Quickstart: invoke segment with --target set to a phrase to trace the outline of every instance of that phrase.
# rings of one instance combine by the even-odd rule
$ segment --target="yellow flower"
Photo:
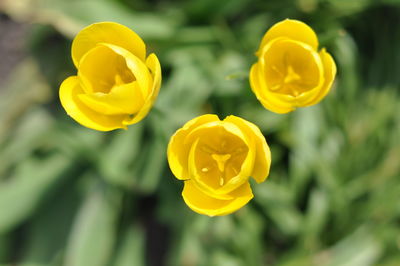
[[[171,137],[168,147],[168,161],[171,169],[176,178],[184,181],[184,188],[182,194],[185,203],[196,212],[210,216],[225,215],[233,212],[242,207],[254,197],[249,183],[249,176],[253,177],[258,183],[263,182],[268,177],[271,160],[271,156],[269,148],[264,137],[256,125],[236,116],[229,116],[222,121],[215,115],[208,114],[193,119],[188,122]]]
[[[89,128],[102,131],[107,131],[119,128],[124,128],[141,120],[147,115],[157,97],[161,83],[161,69],[159,61],[155,54],[151,54],[146,58],[146,48],[142,39],[134,32],[125,26],[111,22],[103,22],[90,25],[78,33],[73,42],[71,52],[73,61],[78,70],[77,75],[69,77],[61,84],[59,94],[61,103],[68,114],[79,123]]]
[[[277,113],[287,113],[293,111],[297,107],[311,106],[322,100],[330,90],[336,74],[336,66],[334,61],[330,54],[323,48],[318,53],[318,40],[316,35],[312,29],[301,21],[287,19],[276,24],[266,32],[262,40],[259,49],[256,54],[258,57],[258,62],[251,67],[250,74],[250,85],[257,98],[265,108]]]

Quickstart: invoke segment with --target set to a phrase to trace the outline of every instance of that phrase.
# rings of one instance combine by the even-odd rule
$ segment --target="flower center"
[[[94,48],[83,58],[79,68],[79,75],[84,81],[87,92],[94,92],[109,93],[114,88],[118,86],[134,82],[136,79],[131,70],[127,66],[125,59],[120,55],[116,53],[111,49],[105,46],[99,46]]]
[[[202,137],[199,142],[195,157],[196,163],[202,182],[214,188],[218,188],[229,182],[229,180],[237,175],[241,171],[241,167],[247,155],[248,149],[246,144],[239,137],[227,132],[223,128],[212,134],[207,134],[207,136]]]
[[[286,76],[283,81],[283,84],[289,84],[295,82],[302,79],[301,78],[295,71],[294,71],[292,66],[290,64],[287,68],[287,72]]]
[[[281,77],[279,82],[270,89],[273,91],[284,93],[288,93],[294,96],[295,96],[299,95],[302,90],[302,89],[298,87],[301,86],[301,82],[302,78],[299,74],[298,75],[290,64],[286,68],[286,73],[281,75],[281,71],[280,73],[275,66],[275,70]]]
[[[229,154],[212,154],[211,157],[217,162],[218,168],[220,172],[224,172],[225,170],[225,165],[226,161],[230,159],[231,157],[231,155]]]
[[[216,161],[218,168],[221,173],[224,173],[225,171],[225,165],[227,161],[231,158],[231,154],[212,154],[211,157]],[[222,174],[219,179],[219,183],[221,187],[224,183],[224,178]]]
[[[311,50],[310,48],[293,41],[281,40],[273,44],[264,54],[266,82],[269,89],[277,93],[290,95],[295,97],[318,86],[321,82],[322,76],[322,66],[315,51]]]

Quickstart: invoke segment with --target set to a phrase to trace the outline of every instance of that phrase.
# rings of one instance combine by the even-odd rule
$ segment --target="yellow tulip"
[[[120,128],[126,129],[127,126],[138,122],[146,116],[158,95],[161,83],[161,69],[159,61],[154,53],[146,57],[146,48],[142,39],[134,32],[125,26],[111,22],[102,22],[90,25],[79,32],[73,41],[71,51],[73,62],[78,71],[77,75],[68,77],[60,86],[59,95],[62,106],[71,117],[84,126],[101,131],[108,131]]]
[[[258,57],[258,62],[251,67],[250,74],[250,85],[257,98],[266,109],[278,113],[287,113],[292,111],[299,107],[304,107],[316,104],[322,100],[330,90],[336,74],[336,66],[334,61],[330,54],[324,49],[318,50],[318,40],[316,35],[312,29],[301,21],[287,19],[274,25],[267,31],[262,40],[259,49],[256,54]]]
[[[236,116],[228,116],[222,121],[215,115],[208,114],[193,119],[188,122],[171,137],[168,147],[168,160],[171,170],[177,179],[184,180],[184,188],[182,194],[184,201],[193,211],[210,216],[226,215],[235,211],[247,204],[254,197],[249,183],[249,177],[253,177],[257,183],[263,182],[268,177],[271,160],[271,156],[269,148],[264,137],[256,125]]]

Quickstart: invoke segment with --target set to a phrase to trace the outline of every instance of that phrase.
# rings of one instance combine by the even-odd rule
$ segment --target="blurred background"
[[[0,265],[47,266],[140,266],[144,265],[223,266],[245,266],[272,265],[293,266],[326,265],[333,266],[400,265],[400,0],[229,0],[169,0],[0,0]],[[102,133],[82,127],[66,115],[58,100],[58,88],[63,79],[76,73],[70,57],[71,41],[76,33],[86,25],[100,21],[114,21],[129,26],[145,40],[149,51],[157,54],[162,64],[163,80],[160,94],[155,106],[145,120],[124,130]],[[183,183],[173,177],[166,162],[166,146],[172,133],[190,119],[203,113],[216,113],[222,118],[232,113],[259,125],[272,150],[273,160],[270,176],[264,184],[252,185],[255,199],[233,215],[211,218],[194,213],[185,205],[180,195]],[[314,28],[318,35],[321,47],[326,47],[336,60],[338,73],[333,90],[320,104],[284,115],[277,115],[262,108],[249,88],[248,72],[262,36],[271,25],[286,18],[300,19]]]

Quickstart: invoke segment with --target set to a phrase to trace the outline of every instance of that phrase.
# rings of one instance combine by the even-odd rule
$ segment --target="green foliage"
[[[332,266],[399,265],[400,221],[400,94],[400,52],[400,0],[356,0],[285,0],[273,1],[251,0],[216,1],[206,0],[179,1],[77,0],[31,0],[21,1],[3,0],[0,4],[1,11],[16,21],[33,24],[26,42],[29,53],[0,86],[0,265],[71,266],[211,265],[222,266],[275,265],[290,266],[327,265]],[[124,130],[106,133],[89,130],[77,124],[64,113],[58,101],[58,86],[63,79],[75,73],[69,54],[71,38],[86,24],[105,20],[112,20],[129,26],[143,37],[149,50],[159,55],[163,70],[163,83],[156,105],[145,120]],[[259,125],[271,147],[273,160],[270,177],[264,184],[252,184],[255,197],[245,208],[230,216],[210,218],[193,213],[184,204],[180,194],[183,185],[172,177],[166,161],[166,149],[169,138],[176,129],[195,116],[203,113],[217,113],[221,118],[230,114],[238,115]],[[255,58],[254,53],[263,34],[272,24],[287,17],[304,20],[317,30],[322,45],[333,55],[338,66],[338,74],[333,90],[320,104],[284,115],[275,114],[263,109],[249,88],[248,71]]]

